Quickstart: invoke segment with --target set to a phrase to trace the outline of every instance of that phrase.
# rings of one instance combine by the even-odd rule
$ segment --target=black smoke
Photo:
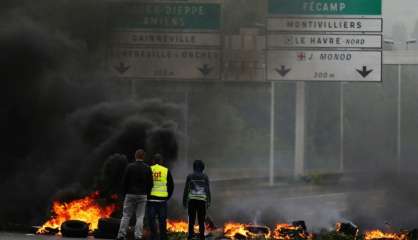
[[[133,160],[133,154],[137,148],[147,149],[148,157],[159,151],[170,164],[177,160],[179,130],[178,126],[181,110],[177,105],[160,99],[140,100],[131,98],[129,93],[109,79],[104,68],[106,43],[105,6],[103,1],[44,1],[43,2],[23,1],[3,1],[0,8],[0,74],[2,82],[0,93],[0,121],[2,144],[1,151],[0,188],[2,192],[0,215],[0,228],[7,228],[11,223],[28,224],[40,224],[47,215],[51,201],[55,199],[66,199],[87,194],[99,188],[109,194],[118,190],[117,186],[111,184],[110,178],[119,178],[121,170],[126,163]]]

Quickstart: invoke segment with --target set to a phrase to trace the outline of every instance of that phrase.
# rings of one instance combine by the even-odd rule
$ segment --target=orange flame
[[[98,228],[98,222],[100,218],[108,218],[116,210],[117,206],[116,204],[112,204],[104,207],[99,206],[96,201],[99,197],[99,192],[95,192],[84,198],[72,201],[68,203],[64,203],[56,201],[53,202],[52,210],[52,215],[51,219],[44,223],[42,227],[36,232],[39,234],[44,234],[49,232],[46,228],[59,229],[62,223],[68,220],[78,220],[83,221],[89,224],[89,230],[92,231]],[[111,197],[116,200],[117,196],[115,195]]]
[[[224,236],[226,237],[233,238],[233,239],[239,235],[249,238],[255,238],[259,239],[264,237],[264,239],[270,238],[271,232],[270,234],[270,229],[264,226],[260,226],[248,224],[243,224],[239,223],[229,222],[224,225]],[[250,229],[255,229],[264,229],[260,232],[257,230],[254,232]]]
[[[168,232],[181,233],[188,233],[188,222],[184,220],[175,220],[167,219],[166,223],[167,225],[167,230]],[[210,231],[214,229],[211,229],[206,223],[205,226],[205,233]],[[196,224],[194,227],[194,231],[197,232],[199,231],[199,226]]]
[[[173,220],[167,219],[167,230],[168,232],[172,232],[187,233],[188,231],[188,222],[187,222],[183,220]]]
[[[387,233],[385,233],[379,230],[372,230],[374,231],[369,231],[365,233],[365,240],[385,239],[388,240],[406,240],[407,238],[405,234]]]
[[[290,224],[277,224],[274,231],[273,232],[273,237],[274,239],[283,240],[288,240],[296,238],[294,237],[298,238],[307,239],[308,237],[304,231],[302,227],[298,226],[294,226]]]
[[[230,222],[224,225],[224,235],[227,237],[233,238],[234,237],[238,234],[242,235],[243,236],[247,236],[246,224],[245,226],[245,224]]]

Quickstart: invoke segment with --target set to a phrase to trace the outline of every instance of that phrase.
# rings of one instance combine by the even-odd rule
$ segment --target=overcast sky
[[[413,32],[415,24],[418,19],[418,0],[383,0],[383,6],[384,28],[384,34],[388,36],[392,36],[392,29],[393,25],[399,22],[405,24],[407,28],[409,36]]]

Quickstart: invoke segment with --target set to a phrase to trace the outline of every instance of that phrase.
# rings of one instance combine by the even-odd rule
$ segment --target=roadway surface
[[[221,224],[230,220],[244,221],[242,223],[258,223],[268,218],[270,223],[264,224],[289,222],[297,220],[305,220],[308,226],[309,231],[318,231],[323,228],[333,228],[337,222],[346,220],[344,214],[350,206],[351,199],[367,199],[369,201],[375,202],[374,206],[378,207],[379,201],[386,192],[376,189],[370,190],[369,186],[362,189],[358,186],[343,186],[343,184],[335,184],[323,186],[317,186],[313,184],[293,183],[284,183],[271,187],[263,181],[258,183],[236,184],[232,183],[224,184],[213,184],[212,190],[213,198],[213,202],[208,212],[216,224]],[[59,236],[43,236],[30,234],[14,233],[0,233],[0,240],[24,240],[28,239],[53,240],[70,239]],[[176,184],[176,189],[175,194],[169,205],[169,212],[174,213],[178,218],[187,219],[186,212],[181,206],[182,186]],[[94,237],[90,237],[87,239],[94,239]]]
[[[74,240],[81,239],[85,240],[87,238],[66,238],[59,236],[47,236],[30,234],[14,233],[0,233],[0,240],[57,240],[72,239]],[[93,237],[89,237],[88,239],[94,239]]]

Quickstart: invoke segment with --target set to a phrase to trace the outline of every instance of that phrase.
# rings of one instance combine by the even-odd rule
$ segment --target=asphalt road
[[[86,240],[86,238],[66,238],[59,236],[46,236],[30,234],[14,233],[0,233],[0,240],[33,240],[59,240],[70,239],[74,240],[81,239]],[[89,237],[88,239],[94,239],[93,237]]]
[[[309,230],[314,231],[325,227],[326,228],[334,227],[336,222],[343,220],[344,212],[347,211],[349,200],[353,198],[362,199],[367,199],[376,203],[372,205],[377,207],[382,196],[383,192],[376,189],[361,189],[357,186],[351,187],[341,187],[341,185],[324,186],[283,184],[274,187],[270,187],[265,185],[249,184],[222,184],[219,186],[213,185],[212,192],[214,193],[212,205],[208,212],[216,223],[220,223],[236,219],[242,221],[257,223],[258,220],[268,218],[277,223],[290,222],[294,220],[306,220]],[[0,233],[0,240],[21,240],[28,239],[53,240],[70,239],[59,236],[43,236],[30,234],[12,233]],[[186,219],[186,211],[179,208],[181,201],[181,191],[177,191],[171,202],[170,212],[174,212],[177,207],[181,212],[177,216]],[[88,239],[94,239],[93,236]]]

